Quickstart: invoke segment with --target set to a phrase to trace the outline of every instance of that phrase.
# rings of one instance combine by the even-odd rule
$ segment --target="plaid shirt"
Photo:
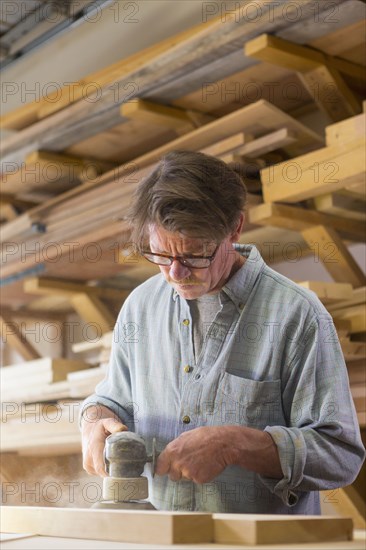
[[[199,485],[187,480],[173,482],[166,476],[156,476],[152,479],[147,466],[150,499],[157,509],[255,513],[320,514],[319,490],[335,488],[352,483],[362,464],[364,452],[342,352],[331,317],[314,293],[304,289],[267,266],[254,246],[235,245],[237,250],[248,259],[222,289],[230,299],[224,299],[214,321],[207,328],[202,352],[196,363],[193,347],[192,321],[187,301],[179,296],[160,274],[149,279],[133,291],[124,303],[115,327],[109,370],[105,379],[97,386],[95,394],[85,400],[82,410],[97,402],[113,410],[129,428],[144,438],[150,451],[152,438],[156,437],[158,450],[162,450],[168,443],[184,432],[201,426],[236,425],[266,430],[276,442],[284,477],[279,480],[267,478],[237,466],[229,466],[212,482]]]

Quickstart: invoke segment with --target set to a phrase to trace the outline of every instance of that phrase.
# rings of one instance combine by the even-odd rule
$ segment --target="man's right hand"
[[[83,467],[89,474],[103,477],[107,476],[104,460],[104,452],[105,440],[110,434],[122,431],[128,431],[128,429],[112,411],[106,407],[99,405],[89,407],[84,411],[81,423],[83,456]]]

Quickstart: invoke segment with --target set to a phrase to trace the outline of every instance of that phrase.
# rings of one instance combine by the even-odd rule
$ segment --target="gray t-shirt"
[[[217,314],[221,308],[220,297],[220,292],[213,294],[207,294],[199,298],[187,301],[190,309],[192,320],[194,352],[196,361],[197,363],[203,347],[204,342],[212,324]]]

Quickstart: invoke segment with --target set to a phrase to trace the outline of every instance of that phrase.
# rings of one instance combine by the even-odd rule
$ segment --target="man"
[[[160,454],[155,478],[150,483],[151,502],[159,509],[262,513],[320,513],[319,490],[335,488],[352,483],[362,464],[364,453],[342,353],[331,317],[314,294],[303,289],[266,266],[255,246],[237,245],[243,226],[246,191],[241,178],[220,160],[198,153],[177,150],[165,156],[150,175],[139,186],[128,218],[132,221],[132,237],[145,257],[160,266],[161,273],[147,280],[129,295],[117,319],[108,375],[84,403],[82,419],[84,466],[89,473],[104,476],[103,449],[106,436],[118,430],[134,430],[149,443],[156,436]]]

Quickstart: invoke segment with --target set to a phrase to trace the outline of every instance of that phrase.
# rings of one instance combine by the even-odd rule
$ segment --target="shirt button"
[[[192,367],[190,365],[186,365],[183,370],[184,370],[185,373],[190,373],[192,371]]]
[[[184,424],[189,424],[191,420],[189,416],[187,415],[183,417],[182,420]]]
[[[189,319],[184,319],[183,321],[183,325],[188,326],[190,323]]]
[[[244,309],[245,304],[241,302],[239,304],[239,309],[242,310]]]

